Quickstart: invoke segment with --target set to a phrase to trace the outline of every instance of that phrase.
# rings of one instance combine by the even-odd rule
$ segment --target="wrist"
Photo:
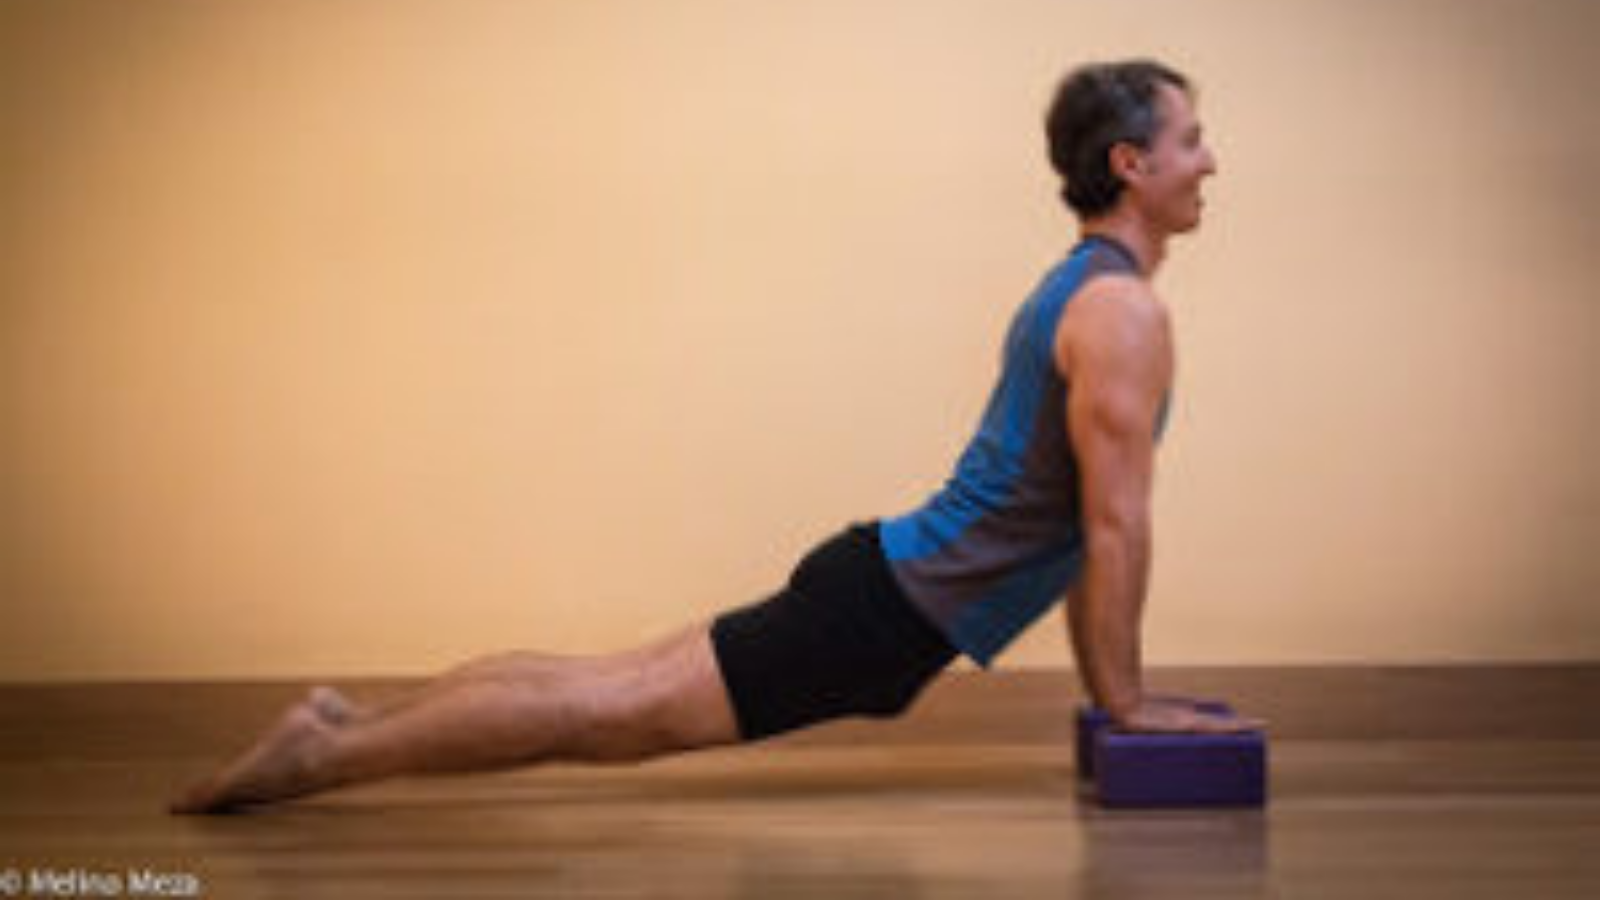
[[[1105,695],[1100,703],[1101,708],[1115,721],[1119,723],[1124,723],[1142,706],[1142,697],[1138,691],[1128,691]]]

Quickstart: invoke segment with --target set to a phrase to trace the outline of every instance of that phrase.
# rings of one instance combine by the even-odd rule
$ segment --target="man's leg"
[[[602,762],[638,761],[685,750],[736,743],[740,736],[709,635],[709,623],[700,623],[659,641],[625,653],[599,657],[559,657],[525,653],[502,654],[479,659],[446,673],[412,694],[372,711],[363,711],[329,688],[319,688],[289,709],[251,749],[173,801],[173,812],[213,812],[253,803],[277,801],[404,774],[494,770],[555,760]]]

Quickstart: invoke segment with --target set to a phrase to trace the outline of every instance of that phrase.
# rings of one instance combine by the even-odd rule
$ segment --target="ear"
[[[1109,153],[1110,171],[1126,184],[1133,184],[1143,175],[1145,168],[1142,152],[1134,145],[1124,142],[1118,142],[1111,147]]]

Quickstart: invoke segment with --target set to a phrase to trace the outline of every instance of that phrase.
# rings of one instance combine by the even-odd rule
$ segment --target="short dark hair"
[[[1146,150],[1162,125],[1157,108],[1158,87],[1164,83],[1189,93],[1190,81],[1174,69],[1153,60],[1143,59],[1085,65],[1068,73],[1058,87],[1045,119],[1050,161],[1056,172],[1065,180],[1060,195],[1067,205],[1082,217],[1091,217],[1112,208],[1126,185],[1110,169],[1110,149],[1117,143],[1127,143]]]

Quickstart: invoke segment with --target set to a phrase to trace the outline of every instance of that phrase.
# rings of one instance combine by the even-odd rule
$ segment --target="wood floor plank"
[[[236,817],[175,819],[160,811],[168,792],[214,760],[217,744],[239,743],[298,687],[207,685],[154,697],[131,686],[83,686],[0,696],[0,734],[9,744],[0,755],[0,895],[6,873],[121,878],[127,897],[129,872],[177,873],[198,879],[201,897],[457,898],[598,897],[736,898],[1284,897],[1592,899],[1600,889],[1600,741],[1561,722],[1460,736],[1461,722],[1433,712],[1438,733],[1422,736],[1403,710],[1385,709],[1399,736],[1330,738],[1313,726],[1272,738],[1271,802],[1265,810],[1107,811],[1081,797],[1069,745],[1030,717],[1071,710],[1060,681],[1045,680],[1003,702],[967,684],[943,694],[927,723],[854,724],[797,740],[715,750],[636,766],[557,766],[482,776],[402,779]],[[1286,707],[1307,698],[1287,696],[1281,683],[1256,694]],[[1456,689],[1431,683],[1422,696],[1448,696]]]

